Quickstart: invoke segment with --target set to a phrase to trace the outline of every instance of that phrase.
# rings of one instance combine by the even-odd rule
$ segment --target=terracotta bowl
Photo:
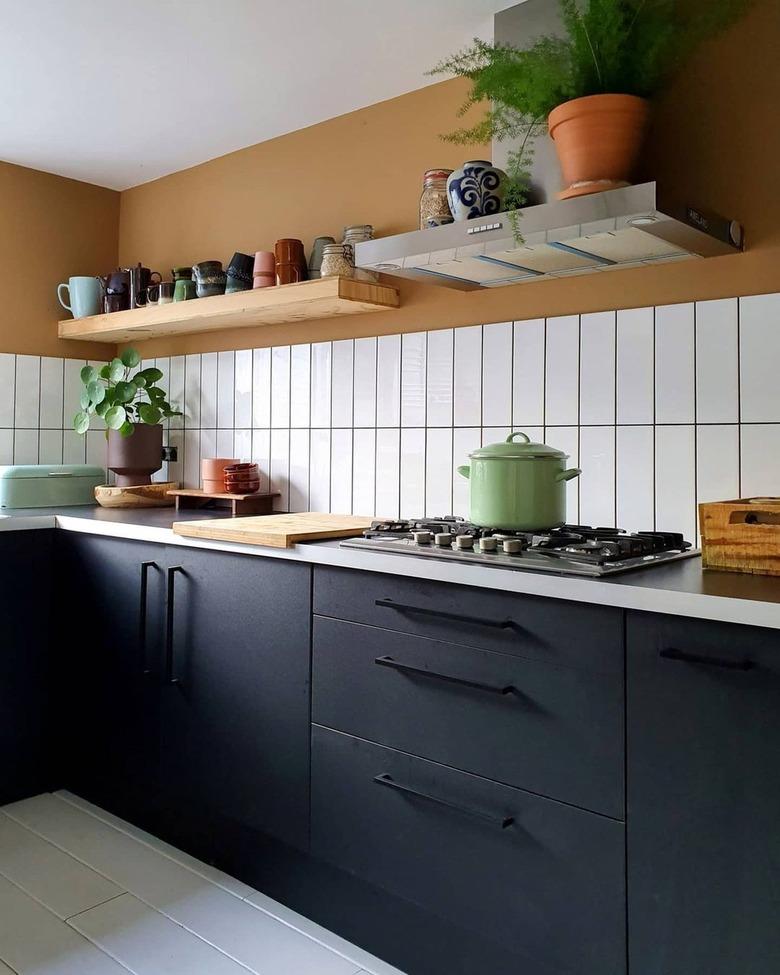
[[[207,493],[221,493],[225,490],[224,483],[224,473],[225,469],[238,464],[238,459],[232,458],[211,458],[201,460],[201,472],[202,490]]]
[[[248,494],[257,492],[260,486],[259,465],[252,463],[237,463],[226,468],[224,472],[224,490],[229,493],[235,493]]]

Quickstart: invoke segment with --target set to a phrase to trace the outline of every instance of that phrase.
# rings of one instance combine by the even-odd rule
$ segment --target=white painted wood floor
[[[193,975],[398,975],[402,973],[259,892],[67,792],[42,795],[0,808],[0,975]]]

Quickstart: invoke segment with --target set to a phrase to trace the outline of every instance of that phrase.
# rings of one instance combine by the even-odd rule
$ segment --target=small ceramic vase
[[[451,173],[447,180],[447,193],[452,214],[456,221],[466,220],[498,213],[502,211],[507,189],[507,175],[488,161],[468,161],[461,168]]]
[[[335,239],[330,236],[321,236],[314,239],[308,265],[309,279],[319,278],[324,251],[326,245],[335,243]]]
[[[197,294],[198,298],[224,294],[227,278],[220,261],[206,261],[193,266],[192,270],[197,287]]]
[[[262,288],[275,286],[276,282],[276,260],[274,252],[270,251],[259,251],[255,253],[253,269],[253,288]]]
[[[297,239],[279,239],[275,245],[275,251],[277,283],[281,285],[300,282],[307,279],[307,266],[302,242]]]
[[[230,293],[252,289],[253,279],[253,257],[239,252],[235,252],[227,269],[226,293]]]

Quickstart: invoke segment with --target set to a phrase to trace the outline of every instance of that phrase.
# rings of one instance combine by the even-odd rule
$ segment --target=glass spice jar
[[[354,277],[354,264],[351,258],[351,245],[332,243],[324,246],[320,275],[322,278],[334,276]]]
[[[454,219],[450,209],[447,193],[447,179],[453,171],[448,169],[433,169],[425,172],[424,176],[423,189],[420,199],[420,230],[452,223]]]
[[[378,279],[378,273],[361,268],[355,268],[355,244],[373,239],[374,234],[373,225],[352,225],[344,228],[344,236],[343,243],[348,249],[346,253],[347,258],[351,261],[354,269],[353,275],[356,279],[375,283]]]

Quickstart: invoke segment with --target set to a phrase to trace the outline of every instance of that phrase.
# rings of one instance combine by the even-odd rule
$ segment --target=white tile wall
[[[196,485],[201,458],[220,453],[258,462],[264,487],[279,492],[278,509],[344,510],[383,516],[468,513],[468,482],[456,472],[476,446],[504,437],[514,427],[567,451],[584,475],[568,485],[569,520],[636,528],[655,527],[695,534],[697,501],[751,494],[780,494],[780,391],[775,368],[780,355],[780,298],[780,294],[404,334],[156,360],[185,416],[171,422],[167,440],[179,447],[179,461],[160,473]],[[101,429],[79,438],[69,425],[78,407],[82,361],[0,354],[0,463],[104,462],[105,443]]]

